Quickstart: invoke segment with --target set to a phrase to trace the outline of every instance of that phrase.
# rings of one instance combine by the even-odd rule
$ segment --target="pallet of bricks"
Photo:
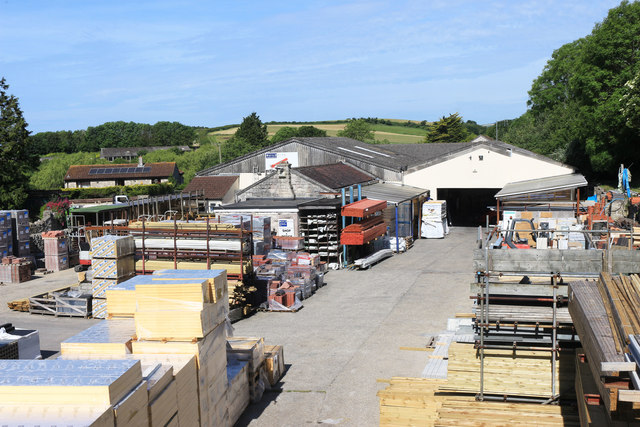
[[[135,275],[135,265],[134,258],[135,248],[133,236],[122,236],[106,235],[91,240],[90,254],[92,261],[92,316],[95,318],[105,318],[107,313],[106,291],[118,284],[127,280]]]
[[[319,287],[324,286],[324,275],[326,264],[319,261],[319,255],[305,252],[272,250],[265,256],[254,256],[253,260],[255,277],[258,287],[266,292],[267,298],[267,308],[271,311],[296,311],[302,307],[302,300],[310,297]]]
[[[571,282],[570,287],[570,298],[569,307],[582,347],[577,353],[575,385],[581,419],[584,425],[640,425],[640,276],[635,274],[614,276],[603,272],[598,280]]]
[[[27,258],[23,258],[12,256],[3,257],[0,263],[0,283],[22,283],[31,279],[31,274],[32,262]]]
[[[69,268],[69,263],[68,242],[64,231],[49,231],[42,233],[43,243],[44,241],[45,266],[46,270],[55,272],[64,270]]]
[[[7,376],[0,376],[1,419],[5,422],[36,424],[56,419],[56,424],[110,426],[232,426],[249,403],[251,396],[250,380],[261,369],[269,380],[278,381],[284,368],[281,348],[266,352],[261,358],[257,351],[262,347],[262,338],[244,338],[227,353],[227,330],[225,318],[228,308],[226,289],[226,272],[222,270],[165,270],[151,275],[134,277],[106,291],[110,317],[61,343],[61,357],[56,360],[45,360],[39,365],[0,365],[0,372],[9,372]],[[258,373],[254,393],[265,387],[264,374]]]

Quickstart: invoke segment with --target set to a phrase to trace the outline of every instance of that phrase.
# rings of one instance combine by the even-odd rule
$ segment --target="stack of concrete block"
[[[92,314],[94,318],[103,318],[107,317],[106,291],[116,285],[129,279],[135,275],[135,265],[134,260],[135,244],[132,236],[120,236],[106,235],[91,240],[91,248],[90,253],[92,261],[93,278],[92,281],[92,301],[93,309]]]
[[[11,223],[11,215],[10,211],[0,211],[0,259],[13,254],[13,241]]]
[[[30,237],[29,214],[28,210],[11,210],[11,220],[13,235],[13,245],[14,255],[20,257],[31,256],[30,245]]]
[[[64,231],[50,231],[48,232],[43,232],[42,236],[44,244],[45,262],[45,268],[49,271],[61,271],[69,268],[69,259],[67,239],[65,235]]]

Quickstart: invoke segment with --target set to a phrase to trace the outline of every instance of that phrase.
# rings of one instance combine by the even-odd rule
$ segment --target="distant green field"
[[[376,124],[370,126],[374,132],[377,142],[386,140],[390,143],[404,144],[411,143],[420,143],[424,138],[426,131],[422,129],[404,126],[400,124],[396,125]],[[345,123],[337,124],[333,123],[329,124],[318,122],[305,122],[307,123],[285,124],[268,124],[267,128],[269,136],[273,136],[279,129],[286,126],[297,127],[309,125],[326,131],[328,136],[337,136],[337,133],[344,128]],[[223,142],[229,139],[236,131],[238,127],[234,127],[209,133],[214,136],[218,142]],[[405,123],[409,120],[391,119],[392,122]]]

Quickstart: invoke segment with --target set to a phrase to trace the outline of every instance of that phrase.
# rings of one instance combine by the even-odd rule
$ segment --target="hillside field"
[[[407,122],[407,120],[391,119],[399,125],[372,124],[371,127],[374,132],[376,140],[382,142],[386,139],[390,143],[406,144],[407,143],[418,143],[422,141],[427,132],[423,129],[404,126],[399,123]],[[337,133],[345,127],[346,123],[334,124],[326,124],[315,122],[308,122],[306,123],[284,124],[268,124],[267,128],[269,136],[273,136],[279,129],[286,126],[297,127],[309,125],[326,131],[328,136],[337,136]],[[223,142],[230,138],[236,132],[237,127],[211,132],[218,142]]]

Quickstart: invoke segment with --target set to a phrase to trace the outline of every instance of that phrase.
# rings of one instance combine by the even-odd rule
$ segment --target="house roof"
[[[310,166],[294,168],[293,170],[320,184],[333,189],[338,189],[349,186],[376,180],[373,176],[350,165],[343,163],[330,164],[315,166]]]
[[[191,151],[190,147],[186,146],[154,146],[150,147],[116,147],[100,148],[100,158],[119,157],[126,157],[137,156],[140,151],[152,152],[152,151],[172,149],[173,148],[177,148],[183,152],[187,151]]]
[[[498,199],[506,199],[512,197],[530,194],[551,192],[579,188],[589,185],[584,176],[580,174],[568,174],[563,175],[520,181],[507,183],[494,197]]]
[[[325,151],[349,160],[363,162],[389,170],[400,172],[425,167],[436,164],[478,148],[487,148],[508,155],[516,153],[557,165],[566,166],[549,158],[506,143],[488,138],[477,138],[472,142],[450,143],[385,144],[369,144],[349,138],[339,137],[296,137],[272,145],[237,158],[225,163],[197,172],[201,176],[211,175],[228,166],[265,153],[273,151],[288,144],[297,143]]]
[[[174,175],[177,167],[175,162],[163,162],[159,163],[149,163],[140,167],[136,164],[117,164],[75,165],[70,166],[64,178],[64,181],[91,180],[97,181],[102,180],[125,179],[148,178],[167,178]]]
[[[204,198],[210,200],[222,200],[229,191],[233,185],[238,180],[238,176],[228,175],[220,175],[218,176],[209,176],[203,177],[197,176],[193,178],[183,191],[187,192],[200,190],[204,190]]]

